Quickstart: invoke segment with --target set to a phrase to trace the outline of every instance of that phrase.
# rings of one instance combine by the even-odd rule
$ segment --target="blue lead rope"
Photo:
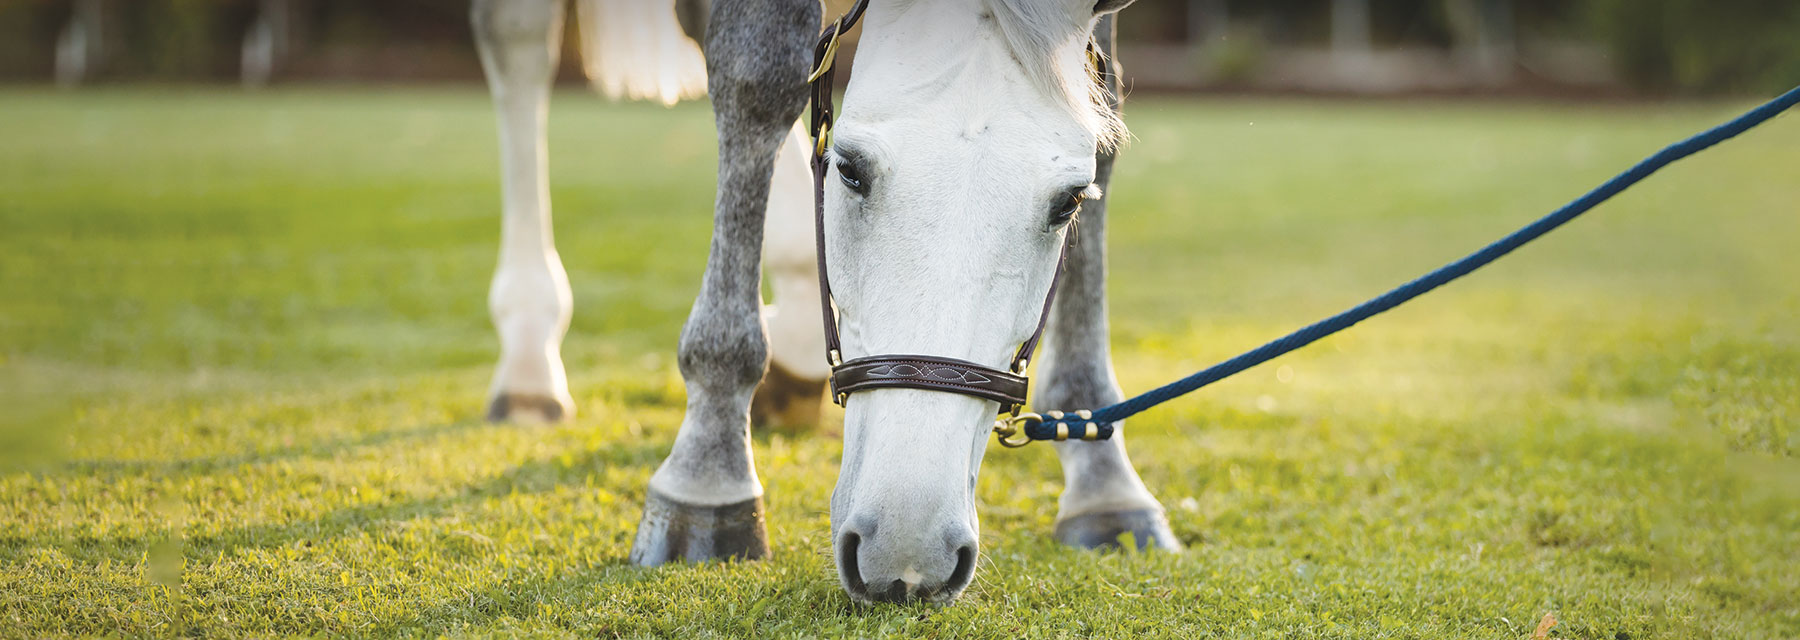
[[[1083,437],[1091,424],[1096,430],[1089,439],[1108,439],[1114,432],[1114,423],[1332,335],[1470,273],[1561,226],[1639,182],[1664,167],[1745,132],[1800,104],[1800,86],[1733,120],[1665,148],[1565,206],[1478,251],[1350,309],[1179,380],[1118,403],[1091,412],[1089,416],[1051,414],[1041,418],[1031,413],[1016,422],[1023,422],[1023,434],[1031,440],[1055,440]]]

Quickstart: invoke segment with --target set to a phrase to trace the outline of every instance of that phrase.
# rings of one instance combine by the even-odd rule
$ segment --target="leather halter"
[[[955,393],[998,402],[1002,413],[1017,415],[1026,403],[1028,388],[1027,367],[1046,326],[1073,232],[1066,238],[1034,332],[1020,346],[1006,372],[966,360],[924,355],[874,355],[843,360],[833,295],[828,275],[824,218],[824,184],[831,165],[825,153],[834,123],[833,100],[835,61],[842,34],[860,21],[869,0],[858,0],[843,17],[825,29],[815,51],[815,70],[810,78],[810,135],[814,145],[811,161],[814,181],[816,244],[822,314],[833,401],[843,407],[851,394],[859,391],[887,388],[906,388]]]

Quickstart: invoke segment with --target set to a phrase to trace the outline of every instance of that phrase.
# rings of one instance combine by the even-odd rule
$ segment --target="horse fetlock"
[[[1063,442],[1056,445],[1064,469],[1065,487],[1060,500],[1055,536],[1060,542],[1083,548],[1108,548],[1120,546],[1123,534],[1131,534],[1138,549],[1153,546],[1165,549],[1179,549],[1180,545],[1170,528],[1163,508],[1143,483],[1126,453],[1122,434],[1111,440],[1100,442]]]
[[[753,314],[742,317],[729,317],[723,314],[697,312],[684,328],[678,348],[678,365],[683,377],[691,386],[697,385],[713,391],[725,393],[738,390],[749,391],[762,379],[768,362],[768,346],[759,318]]]
[[[488,301],[490,316],[497,325],[516,320],[554,327],[565,327],[571,317],[573,305],[571,285],[559,255],[553,248],[537,243],[517,249],[508,248],[504,250],[489,288]],[[525,217],[537,222],[548,214],[510,215],[511,219]],[[515,235],[532,235],[524,232]]]

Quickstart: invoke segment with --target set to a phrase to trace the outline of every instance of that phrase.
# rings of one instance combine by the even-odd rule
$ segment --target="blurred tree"
[[[1187,38],[1189,42],[1205,46],[1212,46],[1225,38],[1229,32],[1230,22],[1230,12],[1228,4],[1225,0],[1188,0],[1187,24]]]
[[[1601,44],[1619,77],[1632,86],[1651,91],[1694,93],[1760,91],[1800,84],[1800,0],[1142,0],[1122,15],[1119,27],[1123,42],[1192,47],[1214,78],[1252,79],[1265,53],[1334,46],[1348,57],[1399,48],[1450,55],[1497,87],[1522,80],[1514,71],[1536,43]],[[478,79],[468,32],[466,0],[0,0],[0,77],[83,84],[99,78],[239,79],[253,86],[279,75],[297,78]],[[698,32],[708,0],[683,0],[680,11],[685,25]],[[828,17],[840,14],[852,0],[825,0]]]
[[[1372,48],[1373,40],[1370,0],[1331,0],[1331,46],[1337,56],[1355,56],[1367,54]]]
[[[139,27],[127,34],[143,47],[145,62],[151,75],[164,78],[214,76],[220,66],[222,48],[218,30],[222,21],[219,9],[226,3],[215,0],[140,0],[126,5],[128,19],[135,12]]]
[[[1464,65],[1488,84],[1499,85],[1510,79],[1514,64],[1516,51],[1515,8],[1512,0],[1445,0],[1444,4],[1449,26],[1455,38],[1455,48]]]
[[[1793,0],[1588,0],[1589,16],[1597,36],[1605,42],[1614,56],[1614,65],[1628,82],[1641,88],[1689,93],[1786,89],[1800,83],[1800,3]]]

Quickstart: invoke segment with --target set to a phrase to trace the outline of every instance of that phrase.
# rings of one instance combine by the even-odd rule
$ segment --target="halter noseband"
[[[999,402],[1002,413],[1017,415],[1026,403],[1029,382],[1026,373],[1030,359],[1043,334],[1067,253],[1068,239],[1064,243],[1036,328],[1018,349],[1006,372],[966,360],[924,355],[872,355],[844,361],[827,266],[824,218],[824,183],[830,166],[825,153],[834,122],[833,99],[835,60],[843,33],[855,25],[867,8],[868,0],[858,0],[845,15],[826,29],[815,49],[815,69],[810,78],[810,134],[813,141],[812,168],[814,181],[816,245],[822,313],[833,401],[843,407],[851,394],[859,391],[887,388],[906,388],[955,393]]]

